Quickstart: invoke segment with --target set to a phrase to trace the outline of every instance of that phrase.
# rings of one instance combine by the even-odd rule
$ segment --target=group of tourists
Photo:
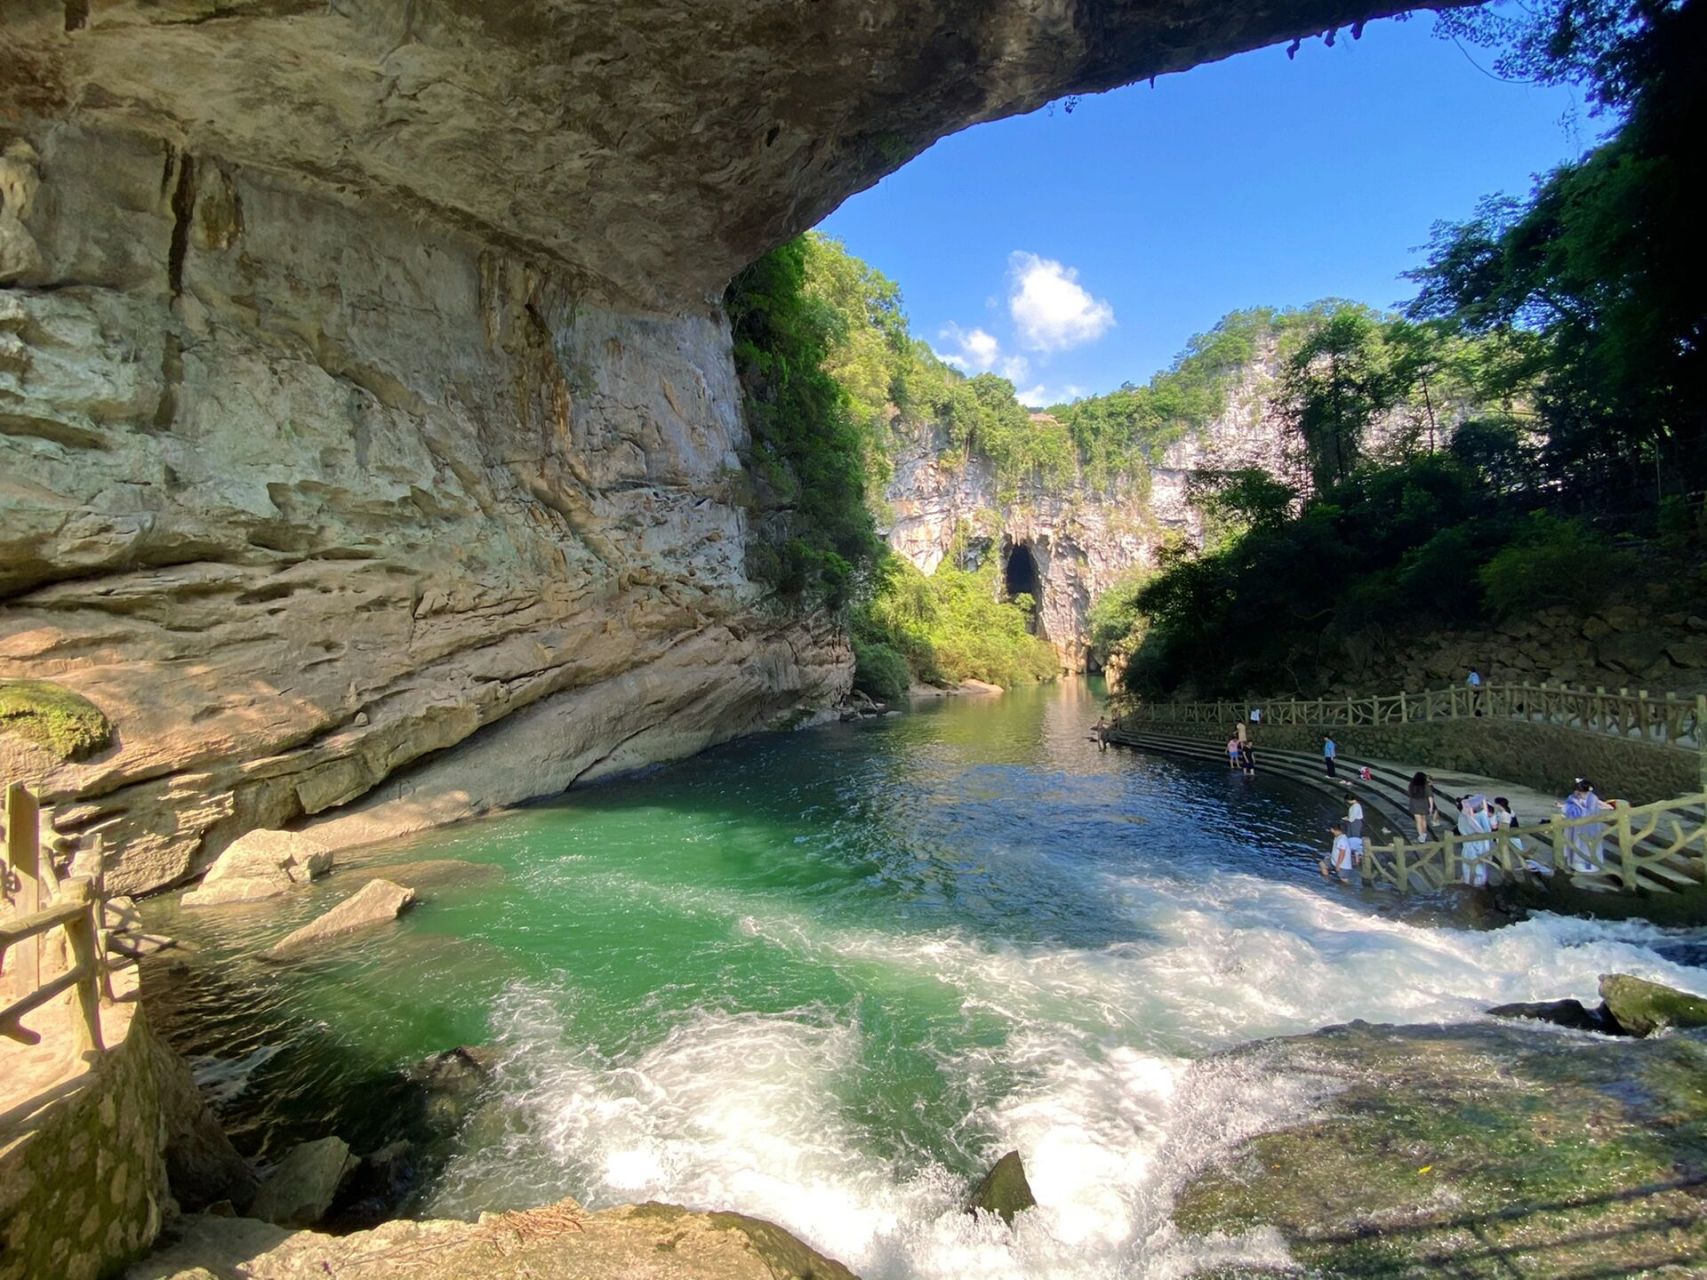
[[[1228,740],[1226,746],[1230,769],[1241,771],[1245,776],[1254,776],[1256,771],[1255,764],[1254,747],[1242,724],[1238,725]]]
[[[1464,838],[1457,848],[1464,885],[1485,886],[1500,843],[1523,861],[1524,868],[1538,875],[1551,876],[1561,861],[1572,872],[1597,872],[1604,869],[1605,824],[1583,821],[1564,828],[1551,866],[1531,858],[1525,840],[1517,834],[1521,825],[1509,799],[1477,792],[1454,798],[1456,834]],[[1325,858],[1318,859],[1322,877],[1350,879],[1358,873],[1364,856],[1364,807],[1347,782],[1347,815],[1330,826],[1331,845]],[[1434,841],[1433,829],[1440,820],[1433,777],[1419,769],[1407,783],[1407,811],[1420,844]],[[1588,778],[1576,778],[1569,794],[1557,806],[1565,818],[1581,820],[1617,807],[1619,801],[1600,799]],[[1245,724],[1239,722],[1228,734],[1226,749],[1229,769],[1254,777],[1256,770],[1254,745]],[[1331,733],[1323,733],[1321,751],[1325,777],[1337,780],[1341,747]],[[1472,666],[1465,680],[1476,715],[1482,711],[1477,703],[1483,684],[1480,671]],[[1106,721],[1098,720],[1095,735],[1100,745],[1106,745]],[[1373,781],[1372,768],[1366,764],[1357,770],[1361,781]],[[1251,724],[1261,724],[1262,710],[1253,707],[1249,713]]]

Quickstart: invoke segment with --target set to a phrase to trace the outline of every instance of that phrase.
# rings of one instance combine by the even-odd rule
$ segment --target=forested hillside
[[[1346,640],[1367,633],[1493,623],[1561,603],[1586,616],[1610,594],[1648,580],[1683,613],[1707,593],[1700,557],[1707,526],[1707,306],[1698,203],[1688,197],[1685,159],[1701,138],[1707,47],[1700,3],[1575,3],[1557,0],[1516,14],[1477,9],[1443,19],[1449,33],[1496,48],[1503,76],[1582,84],[1609,132],[1599,148],[1542,178],[1527,197],[1490,196],[1462,223],[1437,227],[1407,316],[1391,322],[1344,309],[1313,330],[1287,362],[1285,404],[1304,467],[1286,487],[1254,475],[1203,476],[1202,500],[1219,515],[1219,536],[1198,555],[1183,551],[1102,603],[1097,621],[1103,644],[1127,656],[1126,689],[1148,697],[1190,691],[1207,697],[1311,688],[1327,681]],[[1419,393],[1430,431],[1402,432],[1375,450],[1373,428],[1396,403],[1413,424]],[[1433,432],[1442,404],[1454,404],[1464,420],[1446,441]]]

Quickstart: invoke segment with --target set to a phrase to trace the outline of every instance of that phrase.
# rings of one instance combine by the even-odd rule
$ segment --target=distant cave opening
[[[1028,630],[1034,635],[1040,634],[1039,619],[1043,588],[1040,573],[1034,556],[1028,544],[1017,544],[1009,550],[1004,567],[1004,580],[1007,599],[1013,600],[1022,595],[1029,597],[1031,603],[1028,612]]]

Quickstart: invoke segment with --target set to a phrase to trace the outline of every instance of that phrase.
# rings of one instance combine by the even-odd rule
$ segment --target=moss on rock
[[[1599,990],[1610,1014],[1624,1030],[1635,1036],[1645,1036],[1668,1027],[1691,1028],[1707,1027],[1707,1000],[1623,973],[1600,976]]]
[[[0,733],[16,734],[46,749],[63,762],[81,760],[106,747],[111,742],[112,726],[106,717],[92,702],[56,683],[36,680],[0,680]]]
[[[1627,1275],[1674,1267],[1677,1274],[1700,1274],[1707,1265],[1707,1044],[1681,1036],[1655,1041],[1601,1040],[1500,1025],[1395,1028],[1356,1024],[1233,1052],[1271,1055],[1263,1070],[1328,1079],[1343,1086],[1310,1121],[1245,1141],[1225,1162],[1198,1175],[1176,1200],[1174,1223],[1187,1233],[1237,1232],[1268,1224],[1281,1232],[1299,1264],[1322,1273],[1350,1277]]]

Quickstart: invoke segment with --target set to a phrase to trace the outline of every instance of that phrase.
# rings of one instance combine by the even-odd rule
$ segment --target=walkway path
[[[1258,746],[1257,773],[1279,776],[1342,800],[1356,793],[1366,808],[1366,842],[1372,847],[1391,840],[1393,847],[1407,845],[1422,877],[1458,878],[1452,857],[1463,854],[1461,838],[1456,836],[1457,799],[1475,793],[1507,797],[1518,820],[1522,849],[1514,864],[1532,863],[1544,877],[1555,873],[1554,832],[1548,828],[1559,815],[1558,797],[1511,781],[1461,771],[1435,769],[1404,762],[1340,754],[1337,777],[1327,777],[1320,754]],[[1651,891],[1697,890],[1707,878],[1707,858],[1693,852],[1707,819],[1699,802],[1685,798],[1673,803],[1667,816],[1696,831],[1679,842],[1676,831],[1656,818],[1648,835],[1639,828],[1631,847],[1641,855],[1641,864],[1628,872],[1636,887]],[[1126,723],[1111,730],[1108,741],[1117,745],[1226,765],[1225,744],[1167,731],[1166,726]],[[1419,844],[1408,811],[1408,781],[1420,769],[1430,775],[1439,816],[1429,844]],[[1618,858],[1609,856],[1605,872],[1568,874],[1573,887],[1594,892],[1617,892],[1627,888]],[[1358,776],[1364,765],[1372,771],[1369,781]],[[1409,886],[1411,877],[1401,870],[1399,877]]]

